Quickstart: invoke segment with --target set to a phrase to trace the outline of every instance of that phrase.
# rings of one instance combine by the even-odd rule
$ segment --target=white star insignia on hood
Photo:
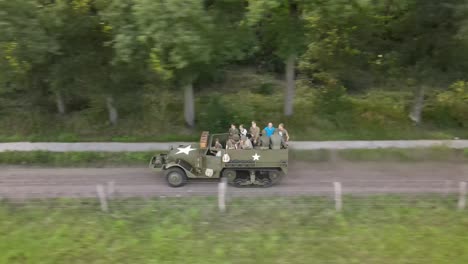
[[[175,154],[185,153],[183,154],[189,155],[189,152],[193,150],[194,150],[196,149],[192,149],[190,144],[189,146],[181,148],[177,148],[179,151]]]

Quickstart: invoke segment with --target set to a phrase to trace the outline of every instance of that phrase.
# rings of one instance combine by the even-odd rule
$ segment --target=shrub
[[[336,83],[331,82],[323,87],[318,88],[318,91],[314,101],[313,109],[320,115],[325,118],[335,123],[339,127],[346,127],[354,125],[353,119],[352,106],[350,98],[346,95],[346,88]]]
[[[214,96],[200,98],[198,106],[199,111],[197,113],[197,125],[200,129],[209,131],[212,133],[218,133],[227,131],[233,119],[232,112],[228,111],[226,107],[222,97],[219,95],[212,95]]]
[[[399,92],[371,91],[363,96],[354,98],[352,100],[355,116],[359,121],[359,126],[369,128],[385,128],[397,126],[404,126],[406,127],[410,125],[407,112],[407,107],[409,100],[410,94]]]
[[[468,127],[468,82],[458,81],[451,85],[447,91],[436,91],[425,107],[424,117],[439,126],[463,127],[464,128]]]

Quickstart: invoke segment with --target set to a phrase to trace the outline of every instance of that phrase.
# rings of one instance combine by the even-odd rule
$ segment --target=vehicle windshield
[[[216,143],[216,139],[219,139],[220,144],[221,144],[223,149],[227,148],[226,147],[226,144],[228,140],[229,136],[229,134],[228,133],[225,133],[221,134],[213,134],[211,137],[210,144],[210,148],[212,148],[214,147]]]

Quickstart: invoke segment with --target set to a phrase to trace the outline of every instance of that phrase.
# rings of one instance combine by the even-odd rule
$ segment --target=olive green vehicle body
[[[203,132],[199,143],[186,145],[181,145],[176,148],[171,147],[169,152],[156,155],[152,157],[148,167],[155,172],[166,172],[166,177],[170,177],[167,172],[174,171],[183,172],[185,179],[218,179],[224,176],[228,177],[228,183],[233,184],[233,172],[237,178],[241,177],[245,179],[243,184],[237,184],[236,187],[259,186],[268,187],[278,182],[279,179],[265,184],[255,183],[255,178],[262,178],[266,174],[276,173],[281,176],[274,176],[281,178],[287,174],[288,170],[288,149],[275,149],[255,147],[254,149],[245,150],[241,149],[226,149],[226,143],[230,134],[215,134],[211,135],[207,132]],[[217,137],[224,149],[218,149],[214,148],[214,142]],[[173,187],[181,186],[185,184],[185,180],[179,184],[172,184],[168,181],[169,185]]]

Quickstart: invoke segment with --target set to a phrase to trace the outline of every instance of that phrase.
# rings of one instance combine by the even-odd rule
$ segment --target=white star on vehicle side
[[[260,160],[258,159],[262,156],[259,156],[256,152],[255,155],[252,156],[254,161],[256,160]]]
[[[193,150],[194,150],[196,149],[192,149],[190,144],[189,146],[182,148],[177,148],[179,151],[175,154],[185,153],[183,154],[189,155],[189,152]]]

